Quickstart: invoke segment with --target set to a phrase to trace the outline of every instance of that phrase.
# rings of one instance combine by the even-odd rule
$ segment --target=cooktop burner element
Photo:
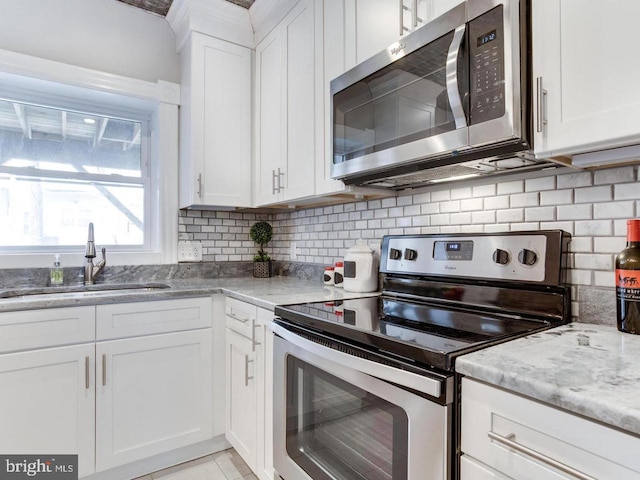
[[[284,321],[345,340],[368,350],[388,354],[405,361],[446,371],[453,371],[455,359],[459,355],[570,321],[570,294],[565,282],[566,256],[570,235],[561,231],[541,231],[496,234],[388,236],[383,239],[380,270],[384,275],[382,296],[277,307],[275,312]]]

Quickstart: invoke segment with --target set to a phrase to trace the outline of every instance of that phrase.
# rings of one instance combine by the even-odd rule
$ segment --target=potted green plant
[[[257,253],[254,257],[253,270],[253,276],[256,278],[266,278],[270,277],[271,265],[271,258],[264,250],[264,246],[269,242],[270,242],[273,236],[273,231],[272,226],[267,222],[261,221],[255,223],[250,230],[250,238],[256,243],[260,245],[260,247]]]

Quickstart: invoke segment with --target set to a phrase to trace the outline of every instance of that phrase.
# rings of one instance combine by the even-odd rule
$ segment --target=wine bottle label
[[[616,284],[617,298],[630,301],[636,301],[640,302],[640,270],[630,270],[616,269]]]

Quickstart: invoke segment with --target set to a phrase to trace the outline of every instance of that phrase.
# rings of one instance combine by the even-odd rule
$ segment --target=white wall
[[[163,17],[149,13],[114,0],[0,0],[0,48],[24,54],[153,82],[162,80],[180,83],[179,58],[175,51],[175,37],[169,25]]]

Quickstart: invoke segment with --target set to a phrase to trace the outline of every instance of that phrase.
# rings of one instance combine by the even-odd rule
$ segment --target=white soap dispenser
[[[53,266],[50,270],[50,282],[51,286],[56,286],[63,285],[64,277],[63,278],[64,273],[61,265],[60,258],[60,254],[55,254],[55,260]]]

